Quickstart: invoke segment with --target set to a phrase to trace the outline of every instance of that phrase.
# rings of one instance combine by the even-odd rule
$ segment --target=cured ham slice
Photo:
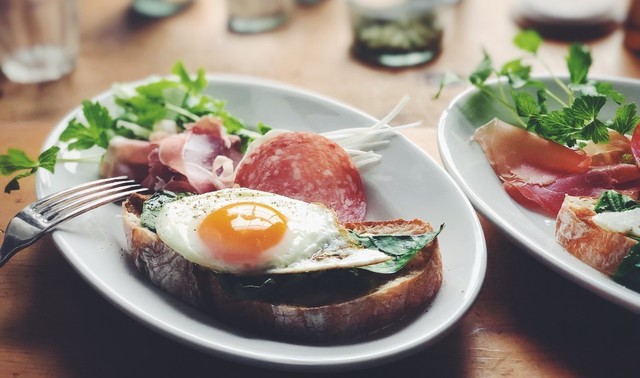
[[[271,132],[265,136],[265,141],[247,154],[236,170],[235,182],[240,186],[274,193],[309,202],[319,202],[334,210],[341,222],[351,222],[363,220],[366,212],[366,198],[360,174],[347,152],[336,143],[320,135],[307,132],[293,132],[277,133]]]
[[[498,119],[494,119],[485,125],[476,130],[474,138],[481,146],[494,170],[502,180],[508,181],[513,180],[519,180],[541,184],[552,182],[559,175],[586,171],[591,163],[591,158],[583,151],[571,149],[543,138],[524,129],[506,123]]]
[[[236,136],[227,134],[219,119],[204,116],[200,121],[187,127],[183,133],[166,136],[157,142],[148,160],[148,174],[141,184],[155,190],[163,189],[177,191],[187,191],[197,193],[204,193],[227,187],[233,184],[232,172],[243,156],[240,150],[240,138]]]
[[[99,170],[100,177],[114,177],[124,175],[138,182],[142,182],[148,173],[148,160],[150,153],[154,150],[155,145],[149,141],[135,140],[119,136],[111,138],[107,149],[100,163]]]
[[[596,144],[592,142],[587,143],[582,149],[585,152],[591,157],[591,166],[599,166],[623,163],[632,163],[632,158],[631,142],[628,137],[625,136],[614,130],[608,130],[609,142]]]
[[[636,163],[637,166],[640,167],[640,124],[638,125],[637,125],[632,136],[631,141],[631,146],[632,154]]]
[[[545,139],[525,130],[495,119],[477,130],[474,138],[480,145],[507,192],[515,201],[529,208],[554,216],[558,213],[566,195],[598,197],[603,190],[612,189],[617,190],[637,199],[640,190],[640,171],[635,164],[625,164],[633,146],[625,136],[613,131],[609,132],[611,143],[604,145],[588,144],[584,150],[575,150]]]
[[[519,203],[529,208],[538,209],[555,216],[561,207],[566,195],[577,196],[598,197],[604,190],[613,189],[636,199],[640,191],[640,171],[634,164],[617,164],[615,165],[593,167],[585,172],[560,177],[551,184],[547,185],[538,185],[515,180],[503,182],[504,188],[511,197]]]

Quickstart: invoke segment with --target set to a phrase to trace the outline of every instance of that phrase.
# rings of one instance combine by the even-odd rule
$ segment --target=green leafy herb
[[[82,102],[82,114],[70,120],[60,136],[60,141],[66,143],[67,150],[85,150],[97,147],[104,149],[108,148],[109,142],[115,136],[146,140],[161,121],[174,121],[178,130],[184,129],[185,124],[197,121],[202,117],[210,115],[220,118],[228,133],[241,136],[243,152],[252,140],[271,129],[265,125],[259,124],[256,131],[249,129],[243,121],[232,115],[225,109],[226,103],[204,93],[208,83],[204,69],[199,69],[195,75],[190,74],[179,60],[172,68],[172,72],[178,78],[164,78],[144,83],[134,87],[127,85],[114,85],[113,91],[116,108],[112,114],[107,107],[99,103],[86,100]],[[57,156],[60,150],[57,146],[55,152],[52,148],[49,153],[35,161],[26,156],[24,152],[13,149],[6,155],[0,155],[0,174],[9,175],[19,172],[5,188],[6,193],[18,189],[18,179],[33,174],[38,168],[44,168],[52,171],[57,161],[63,160]]]
[[[0,174],[5,175],[11,175],[17,173],[4,188],[4,193],[10,193],[11,191],[20,189],[19,180],[35,173],[40,167],[54,173],[55,159],[60,147],[52,146],[40,154],[37,161],[30,159],[23,151],[15,149],[9,149],[7,155],[0,155]]]
[[[366,248],[376,249],[394,258],[382,263],[362,267],[360,268],[377,273],[386,274],[390,274],[395,273],[404,267],[409,261],[414,256],[437,237],[445,225],[441,225],[439,230],[419,235],[359,235],[350,231],[351,237]]]
[[[117,133],[114,129],[115,125],[113,120],[110,115],[108,109],[96,102],[86,100],[82,102],[82,109],[86,122],[82,122],[75,118],[71,119],[67,127],[60,136],[60,140],[66,142],[70,142],[68,146],[69,150],[85,150],[94,146],[98,146],[107,149],[110,138]]]
[[[583,44],[573,44],[569,46],[566,64],[569,75],[568,82],[564,82],[551,72],[551,77],[559,89],[552,90],[541,81],[531,77],[532,67],[521,58],[509,61],[497,70],[486,51],[480,63],[467,78],[469,82],[490,98],[513,114],[517,125],[540,135],[545,138],[570,147],[582,145],[587,141],[598,143],[605,143],[609,141],[609,128],[624,134],[630,133],[640,121],[635,103],[627,103],[624,95],[613,89],[610,83],[599,82],[588,78],[589,71],[592,64],[591,51]],[[543,42],[541,36],[533,30],[523,30],[516,35],[513,42],[531,58],[546,66],[539,56],[539,49]],[[608,100],[619,106],[612,119],[601,119],[600,114]],[[439,97],[443,88],[447,85],[458,80],[453,80],[451,75],[445,75],[435,98]],[[492,75],[498,78],[496,91],[485,83]],[[549,110],[549,101],[554,103],[554,110]]]
[[[607,190],[602,193],[598,199],[595,206],[594,210],[596,213],[609,212],[620,212],[640,207],[640,203],[636,202],[633,198],[630,197],[617,192],[613,190]]]
[[[613,276],[613,280],[635,291],[640,291],[640,242],[631,249],[623,259]]]
[[[160,191],[155,193],[143,203],[141,216],[140,217],[142,226],[154,232],[156,231],[156,223],[158,215],[163,206],[169,203],[191,195],[190,193],[176,193],[169,191]]]
[[[614,281],[635,291],[640,291],[640,242],[631,248],[622,260],[616,271],[612,277]],[[640,207],[640,202],[637,202],[632,198],[612,190],[602,192],[596,203],[594,210],[596,213],[611,212],[622,212],[638,208]],[[637,240],[637,237],[629,236]]]

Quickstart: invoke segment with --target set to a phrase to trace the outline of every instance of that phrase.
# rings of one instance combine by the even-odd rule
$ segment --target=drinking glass
[[[79,40],[76,0],[0,0],[0,67],[9,80],[20,83],[35,83],[55,80],[71,72],[75,66]]]

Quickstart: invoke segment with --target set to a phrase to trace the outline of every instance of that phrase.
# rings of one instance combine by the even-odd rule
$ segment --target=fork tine
[[[84,189],[70,194],[66,197],[50,201],[44,206],[40,205],[32,207],[32,210],[45,219],[49,219],[68,208],[82,204],[83,201],[88,201],[116,192],[134,188],[138,188],[141,186],[131,180],[114,183],[109,183]]]
[[[60,223],[84,213],[88,211],[115,201],[123,200],[133,194],[145,191],[147,191],[147,189],[138,185],[132,185],[122,188],[115,188],[107,192],[108,193],[105,197],[105,193],[96,193],[97,196],[93,196],[93,198],[83,199],[70,204],[56,213],[56,214],[49,219],[50,223],[47,228],[48,229],[54,227]],[[128,190],[121,191],[126,188]]]
[[[83,184],[57,192],[42,198],[30,206],[35,211],[41,212],[46,206],[51,206],[59,201],[63,201],[71,197],[68,197],[77,193],[89,191],[98,187],[105,186],[103,185],[112,186],[119,185],[123,183],[134,183],[134,181],[129,179],[125,176],[119,176],[117,177],[101,179]]]

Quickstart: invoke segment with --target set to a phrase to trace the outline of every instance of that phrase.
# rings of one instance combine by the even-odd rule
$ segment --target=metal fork
[[[61,223],[86,212],[109,203],[125,199],[132,194],[147,190],[125,176],[111,178],[98,180],[79,185],[42,198],[28,206],[14,216],[7,227],[2,245],[0,249],[0,266],[4,265],[10,258],[20,250],[32,244],[49,231]]]

